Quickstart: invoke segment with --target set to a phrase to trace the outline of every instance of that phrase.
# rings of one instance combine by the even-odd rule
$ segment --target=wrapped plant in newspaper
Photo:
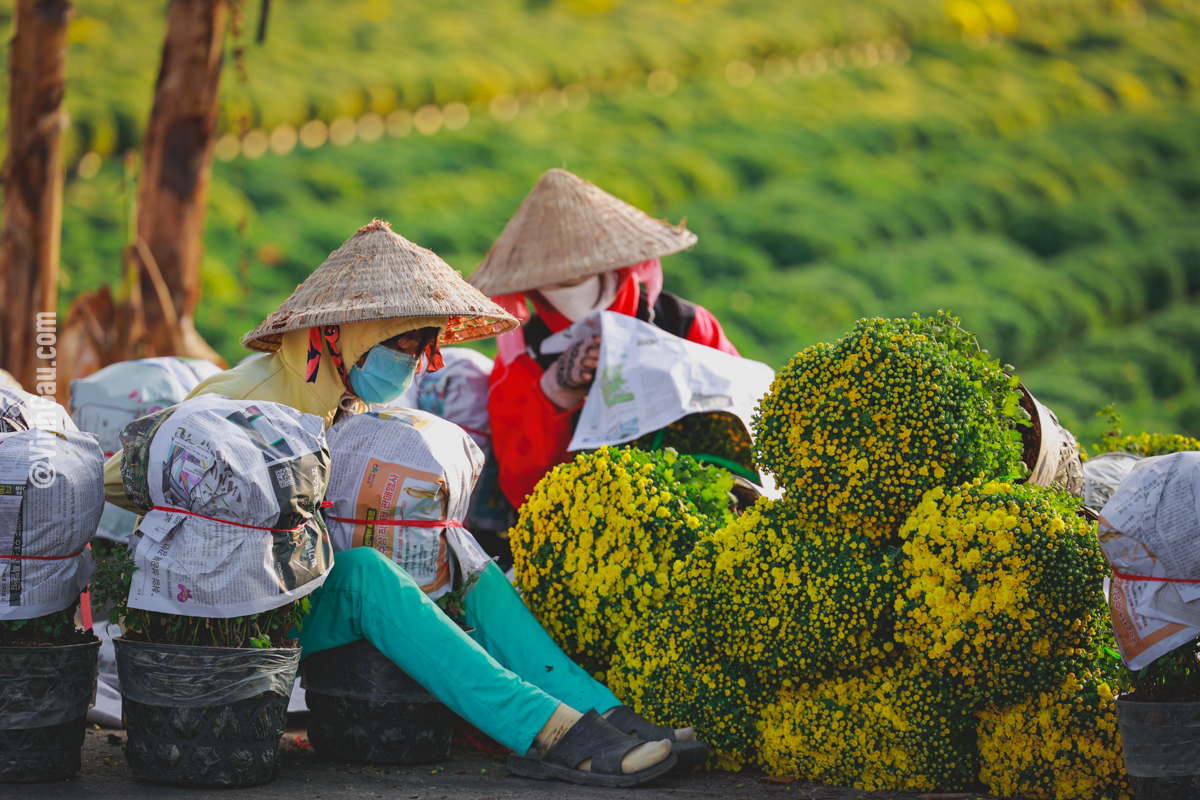
[[[518,524],[510,531],[517,581],[527,605],[568,654],[593,671],[606,669],[618,634],[663,601],[670,591],[672,563],[688,554],[701,536],[714,532],[730,519],[729,494],[734,479],[724,470],[705,466],[672,451],[649,453],[637,450],[602,448],[555,468],[541,481],[522,508]]]
[[[0,433],[0,643],[73,643],[74,623],[70,613],[77,605],[80,592],[88,585],[93,568],[92,554],[86,547],[98,523],[103,505],[103,456],[94,436],[73,430],[34,430]]]
[[[918,664],[902,659],[890,665],[874,667],[821,682],[796,680],[767,708],[760,724],[760,765],[771,774],[798,775],[819,783],[857,787],[866,790],[941,791],[971,788],[978,772],[973,715],[962,710],[945,675],[922,670]]]
[[[234,618],[258,614],[298,601],[320,585],[332,564],[332,551],[319,510],[328,479],[329,455],[320,419],[276,403],[204,395],[132,422],[122,433],[122,475],[126,496],[147,514],[139,521],[133,555],[135,566],[128,598],[128,609],[193,617]]]
[[[335,553],[355,547],[375,548],[405,570],[429,596],[450,610],[473,585],[489,559],[464,525],[473,489],[484,464],[483,454],[470,435],[457,425],[426,412],[404,409],[354,415],[332,427],[328,434],[332,462],[326,516]]]
[[[630,445],[645,450],[655,450],[670,448],[703,462],[719,466],[756,483],[761,482],[756,470],[753,453],[751,436],[744,423],[735,415],[725,412],[711,412],[688,415],[660,430],[638,438]]]
[[[219,367],[206,360],[171,357],[157,357],[119,362],[103,368],[85,377],[71,381],[70,403],[71,419],[83,430],[96,434],[106,458],[121,449],[120,432],[129,423],[136,419],[179,403],[204,379],[221,371]],[[106,540],[124,542],[136,527],[137,515],[116,505],[106,504],[96,536]]]
[[[64,408],[49,396],[31,394],[15,387],[0,385],[0,433],[34,430],[45,430],[74,431],[79,430]]]
[[[1077,514],[1078,501],[1053,490],[995,482],[974,482],[952,489],[936,488],[928,492],[904,527],[903,597],[897,601],[897,638],[922,657],[930,668],[959,676],[975,699],[1004,705],[1058,684],[1065,676],[1086,664],[1104,616],[1103,580],[1107,571],[1092,524]]]
[[[989,707],[979,714],[978,739],[980,755],[980,781],[995,795],[1043,800],[1090,800],[1095,797],[1122,800],[1130,796],[1129,780],[1126,776],[1113,693],[1109,683],[1088,672],[1068,677],[1005,708]]]
[[[1024,420],[1016,378],[1009,378],[958,324],[958,319],[940,314],[937,318],[901,320],[863,319],[837,343],[815,345],[796,355],[778,375],[754,415],[756,460],[796,502],[800,515],[815,522],[863,524],[878,530],[896,531],[925,491],[937,485],[953,485],[975,478],[1013,475],[1021,471],[1021,438],[1016,426]]]

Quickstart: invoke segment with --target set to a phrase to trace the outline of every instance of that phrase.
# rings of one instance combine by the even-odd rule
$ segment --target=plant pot
[[[307,703],[311,713],[308,725],[308,738],[317,753],[325,757],[379,764],[421,764],[442,761],[449,757],[458,717],[365,639],[351,644],[319,652],[305,659],[303,664]]]
[[[1060,423],[1054,413],[1030,394],[1022,384],[1021,406],[1031,417],[1031,426],[1021,428],[1023,447],[1023,460],[1032,472],[1027,480],[1029,484],[1042,487],[1056,486],[1075,496],[1079,496],[1083,488],[1083,472],[1078,443],[1073,434]]]
[[[193,785],[252,786],[269,782],[278,772],[280,739],[286,729],[286,710],[299,664],[300,650],[277,648],[255,649],[198,647],[132,642],[119,638],[114,640],[122,701],[122,715],[127,734],[125,751],[128,764],[137,777],[155,781]]]
[[[40,647],[0,647],[0,782],[30,782],[60,780],[74,776],[80,770],[87,711],[95,697],[100,641],[81,644]]]
[[[1124,762],[1137,800],[1200,800],[1200,702],[1158,703],[1117,699],[1115,703],[1123,747]]]

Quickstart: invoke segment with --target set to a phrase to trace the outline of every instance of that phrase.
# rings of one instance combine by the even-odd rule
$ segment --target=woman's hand
[[[540,384],[545,396],[561,409],[566,410],[574,408],[584,400],[594,380],[599,357],[600,335],[592,335],[575,343],[567,350],[546,370],[541,379]]]

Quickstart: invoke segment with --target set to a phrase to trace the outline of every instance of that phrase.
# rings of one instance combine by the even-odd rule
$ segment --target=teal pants
[[[503,745],[523,754],[561,702],[582,712],[594,707],[600,714],[620,704],[618,698],[567,657],[532,615],[496,564],[490,564],[465,600],[466,621],[475,631],[469,635],[443,613],[404,570],[372,548],[357,548],[335,554],[335,563],[324,585],[311,594],[312,608],[298,633],[304,656],[365,638],[457,714]]]

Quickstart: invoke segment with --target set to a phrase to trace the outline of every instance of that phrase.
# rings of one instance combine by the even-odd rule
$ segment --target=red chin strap
[[[315,383],[319,372],[322,349],[328,349],[333,364],[345,388],[353,393],[340,347],[340,327],[336,325],[314,326],[309,329],[309,337],[306,370],[306,382]]]
[[[424,352],[425,358],[425,372],[433,372],[442,369],[445,365],[437,342],[435,341],[428,346]]]

